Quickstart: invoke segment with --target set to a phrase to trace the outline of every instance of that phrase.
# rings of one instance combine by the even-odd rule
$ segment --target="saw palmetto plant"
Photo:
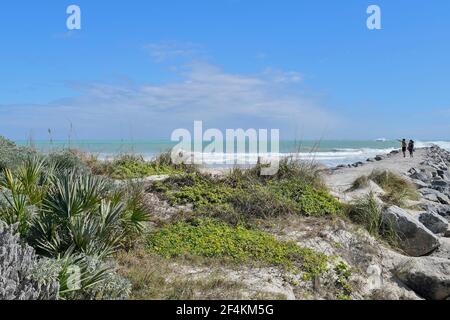
[[[109,266],[103,263],[119,249],[125,247],[144,231],[147,214],[142,204],[142,189],[136,186],[116,187],[103,178],[79,170],[56,166],[53,161],[43,158],[31,157],[13,170],[5,169],[0,178],[0,219],[8,225],[14,225],[17,231],[36,251],[41,256],[47,257],[51,264],[57,267],[59,286],[59,297],[64,298],[100,296],[111,297],[126,294],[127,286],[112,270]],[[79,286],[68,286],[73,268],[79,270],[78,278]],[[115,289],[113,293],[106,292]],[[110,285],[105,285],[106,280]]]

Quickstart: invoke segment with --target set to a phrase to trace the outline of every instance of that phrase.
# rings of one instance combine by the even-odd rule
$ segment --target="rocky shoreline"
[[[416,186],[419,194],[419,199],[411,205],[412,209],[405,209],[395,206],[386,206],[382,213],[384,221],[389,221],[399,237],[400,241],[399,245],[404,252],[402,256],[389,251],[385,252],[384,259],[394,261],[390,270],[396,278],[409,288],[413,290],[421,297],[428,299],[449,299],[450,295],[450,181],[450,152],[435,146],[420,150],[419,157],[405,173],[405,164],[397,172]],[[387,170],[395,168],[395,163],[399,163],[404,160],[397,150],[387,155],[381,155],[369,160],[365,163],[358,163],[348,166],[339,166],[333,169],[331,175],[336,174],[344,175],[344,171],[367,166],[371,167],[366,170]],[[369,185],[365,190],[344,195],[338,194],[342,198],[351,201],[365,193],[372,192],[376,193],[380,190]],[[336,191],[336,184],[331,184],[331,188]],[[358,174],[364,171],[357,171]]]

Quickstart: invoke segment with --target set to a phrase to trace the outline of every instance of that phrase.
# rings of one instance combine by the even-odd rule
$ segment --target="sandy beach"
[[[392,153],[385,155],[381,155],[382,160],[378,161],[372,158],[370,162],[367,161],[355,167],[351,166],[347,166],[324,171],[324,179],[327,185],[336,196],[342,200],[348,200],[354,198],[349,190],[351,188],[352,184],[358,177],[370,175],[374,170],[387,170],[402,176],[407,176],[408,172],[411,168],[417,168],[419,169],[423,167],[422,163],[426,160],[429,148],[416,149],[413,159],[408,156],[404,158],[402,152]]]

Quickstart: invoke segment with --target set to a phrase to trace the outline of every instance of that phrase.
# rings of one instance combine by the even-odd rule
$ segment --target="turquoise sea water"
[[[294,153],[298,153],[300,158],[316,160],[328,166],[334,166],[340,164],[344,164],[353,163],[357,161],[363,161],[370,157],[373,157],[379,154],[384,154],[400,147],[399,141],[388,141],[326,140],[321,141],[280,141],[280,153],[283,155]],[[123,154],[130,153],[143,155],[147,159],[151,159],[160,153],[169,150],[177,144],[169,141],[144,141],[114,140],[75,140],[73,141],[15,141],[19,145],[32,145],[41,151],[46,152],[67,148],[73,148],[98,155],[101,159],[109,159],[119,154]],[[450,151],[450,141],[418,141],[415,146],[419,148],[436,144]],[[247,159],[252,156],[247,153],[236,156],[239,157],[246,157]],[[224,156],[222,153],[218,156]],[[256,154],[254,158],[258,158]],[[216,158],[217,154],[213,156]]]

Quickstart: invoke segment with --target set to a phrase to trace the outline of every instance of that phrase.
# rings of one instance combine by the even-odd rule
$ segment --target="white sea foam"
[[[282,158],[290,156],[303,160],[315,161],[331,167],[343,164],[350,164],[360,161],[364,161],[377,155],[388,154],[397,148],[335,148],[329,151],[302,152],[293,154],[291,153],[268,154],[244,153],[237,154],[217,153],[205,153],[202,155],[204,164],[218,166],[235,163],[251,165],[257,163],[258,158],[267,159],[274,156]],[[417,148],[429,147],[433,145],[437,145],[442,148],[450,151],[450,141],[431,141],[427,142],[417,141],[415,144]],[[110,160],[114,158],[116,154],[106,153],[97,154],[101,160]],[[143,153],[144,160],[152,160],[157,155],[154,153]]]
[[[433,141],[423,142],[419,141],[415,143],[415,146],[418,148],[431,147],[432,145],[436,145],[448,151],[450,151],[450,141]]]

